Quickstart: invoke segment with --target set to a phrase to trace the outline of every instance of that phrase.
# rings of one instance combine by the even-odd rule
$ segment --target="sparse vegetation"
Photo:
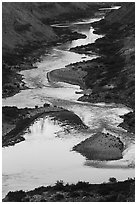
[[[134,3],[124,3],[120,10],[109,13],[106,18],[99,22],[93,23],[94,32],[100,34],[105,34],[105,37],[97,40],[94,44],[90,44],[86,46],[77,47],[70,50],[81,53],[95,53],[100,55],[100,57],[91,61],[72,64],[67,67],[71,70],[76,71],[82,70],[87,73],[81,76],[78,80],[74,79],[73,82],[78,84],[82,81],[87,89],[92,89],[92,93],[83,96],[78,100],[89,102],[108,102],[122,103],[132,108],[133,111],[124,116],[124,121],[120,126],[134,133],[135,123],[135,88],[134,71],[135,51],[134,47],[135,35],[134,31],[135,29]],[[45,47],[53,45],[57,42],[65,42],[69,39],[75,39],[80,37],[84,38],[84,36],[73,33],[68,29],[64,29],[62,33],[58,30],[50,27],[49,23],[56,23],[84,17],[87,10],[87,16],[93,14],[101,5],[95,5],[92,14],[91,9],[93,5],[88,3],[84,4],[84,1],[80,6],[76,1],[73,5],[71,2],[67,2],[67,9],[63,7],[66,3],[45,3],[39,4],[38,2],[30,3],[6,3],[3,3],[3,70],[2,75],[3,97],[11,96],[25,88],[22,84],[22,77],[16,72],[25,69],[29,64],[29,69],[34,67],[31,65],[38,60],[40,52],[32,52],[32,50],[36,50],[42,46],[45,53]],[[63,181],[59,181],[52,187],[40,187],[28,192],[23,191],[9,192],[2,202],[56,202],[54,201],[74,202],[135,202],[135,179],[129,179],[120,183],[112,176],[108,183],[98,184],[91,184],[80,181],[76,184],[64,184]],[[13,145],[25,139],[20,137],[20,133],[25,128],[39,116],[43,113],[43,108],[40,112],[37,105],[34,110],[27,109],[19,110],[15,107],[7,107],[3,108],[3,124],[6,123],[6,131],[3,135],[3,146]],[[76,117],[69,112],[61,115],[57,112],[55,115],[55,119],[63,120],[67,122],[68,117],[77,128],[80,124],[84,128],[88,128],[82,123],[80,119]],[[123,144],[118,141],[118,158],[121,158],[121,150],[123,150]],[[103,88],[111,84],[115,85],[110,89]],[[113,150],[117,149],[116,145],[111,144],[113,146]],[[94,157],[88,151],[88,157]],[[48,108],[45,103],[44,108]],[[111,145],[107,144],[109,148]],[[70,81],[72,81],[70,76]],[[59,39],[60,34],[61,38]]]
[[[31,202],[64,202],[96,202],[123,202],[130,201],[134,202],[135,198],[135,194],[134,190],[135,184],[135,180],[133,179],[129,179],[123,182],[114,182],[115,178],[111,178],[112,182],[107,183],[103,184],[90,184],[85,182],[81,182],[81,181],[76,184],[64,184],[63,181],[57,181],[55,185],[53,187],[49,186],[45,187],[40,187],[31,191],[24,192],[24,191],[9,192],[5,198],[4,197],[3,202],[26,202],[24,201]]]

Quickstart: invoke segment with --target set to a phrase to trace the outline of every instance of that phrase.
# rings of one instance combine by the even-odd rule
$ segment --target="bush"
[[[71,193],[70,192],[70,197],[75,198],[79,197],[80,195],[80,193],[75,191]]]
[[[53,187],[57,190],[62,190],[64,188],[64,184],[62,180],[58,181],[57,180],[55,187]]]
[[[20,190],[21,191],[11,192],[11,190],[8,194],[8,197],[10,202],[15,202],[13,201],[17,202],[21,202],[23,197],[27,196],[26,195],[26,193],[24,191]]]
[[[109,180],[110,183],[116,183],[117,181],[115,177],[110,177]]]
[[[63,199],[64,199],[64,195],[60,193],[57,193],[54,198],[56,200],[54,201],[59,201]]]

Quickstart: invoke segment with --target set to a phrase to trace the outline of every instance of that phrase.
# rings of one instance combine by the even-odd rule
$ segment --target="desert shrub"
[[[109,182],[114,183],[118,182],[117,181],[115,177],[110,177],[109,180]]]
[[[46,192],[46,187],[42,186],[41,187],[35,188],[34,191],[31,192],[31,195],[39,194],[40,196],[45,190]]]
[[[57,181],[54,187],[55,190],[63,190],[64,188],[64,184],[62,180],[58,181]]]
[[[106,101],[107,100],[110,100],[111,98],[111,96],[108,92],[105,96]]]
[[[43,198],[39,201],[42,202],[47,202],[47,200]]]
[[[117,199],[117,194],[115,192],[114,194],[112,193],[109,195],[105,196],[106,202],[115,202]]]
[[[25,197],[26,193],[24,191],[20,190],[20,191],[13,192],[9,192],[8,195],[9,201],[11,202],[15,202],[13,201],[17,202],[21,202],[23,197]]]
[[[80,181],[75,185],[76,189],[84,189],[84,190],[88,188],[89,188],[89,183],[88,182],[84,182]]]
[[[2,112],[2,113],[5,117],[12,118],[12,119],[15,118],[19,117],[19,111],[17,107],[3,107]]]
[[[124,194],[120,193],[119,193],[117,197],[116,202],[125,202],[126,200],[126,196]]]
[[[60,200],[64,199],[64,195],[61,193],[57,193],[54,198],[56,201],[60,201]]]
[[[80,193],[76,191],[70,193],[70,197],[75,198],[79,197],[80,195]]]

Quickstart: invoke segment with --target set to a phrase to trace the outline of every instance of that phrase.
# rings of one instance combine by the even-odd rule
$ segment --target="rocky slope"
[[[30,3],[20,2],[3,2],[2,7],[2,15],[3,39],[2,38],[3,45],[3,54],[4,56],[9,53],[16,50],[19,46],[24,46],[24,45],[38,42],[42,41],[47,42],[55,41],[58,37],[51,26],[50,27],[51,22],[59,22],[63,20],[72,20],[77,19],[86,15],[93,15],[94,11],[98,9],[99,5],[94,3],[80,3],[75,2],[75,3],[70,2],[62,3],[50,2],[40,3],[36,2]]]
[[[108,102],[117,100],[117,102],[122,102],[130,107],[134,108],[134,97],[135,89],[134,91],[135,83],[134,85],[135,79],[134,81],[135,75],[135,58],[134,60],[135,54],[135,45],[134,47],[135,39],[135,12],[134,3],[129,4],[125,3],[121,9],[112,12],[107,15],[105,19],[91,25],[95,28],[95,32],[98,33],[105,34],[105,37],[99,39],[93,44],[89,44],[86,46],[77,47],[70,50],[77,52],[86,53],[90,51],[98,54],[102,57],[91,61],[86,68],[83,69],[87,71],[87,75],[84,79],[87,87],[92,88],[93,92],[88,98],[82,98],[82,100],[95,101],[104,101]]]
[[[73,126],[74,129],[79,129],[84,130],[88,128],[77,115],[70,111],[64,109],[60,107],[50,106],[51,105],[45,103],[42,107],[35,106],[35,108],[29,108],[19,109],[16,107],[10,107],[6,106],[2,108],[2,147],[10,146],[23,141],[26,139],[22,136],[26,130],[36,119],[44,116],[45,115],[54,118],[54,120],[61,121],[59,122],[65,121],[65,124],[69,124],[69,125]]]
[[[109,14],[103,21],[98,24],[94,25],[95,29],[97,28],[97,32],[107,33],[106,34],[105,38],[102,39],[95,43],[95,47],[99,49],[99,53],[104,56],[97,60],[99,66],[101,63],[101,69],[99,68],[100,73],[97,75],[96,79],[98,80],[97,89],[95,87],[95,95],[91,96],[89,100],[95,97],[98,101],[103,100],[107,102],[112,101],[125,104],[133,109],[133,113],[130,113],[130,115],[127,115],[125,122],[126,124],[127,130],[131,129],[133,133],[134,131],[135,120],[134,122],[135,115],[134,111],[135,105],[135,3],[125,3],[120,9]],[[92,86],[92,74],[90,71],[87,76],[86,80],[90,87]],[[103,62],[103,68],[102,66]]]
[[[127,116],[125,122],[126,123],[123,127],[134,132],[134,120],[135,112],[134,114],[135,102],[135,3],[123,3],[121,9],[110,12],[104,19],[99,22],[96,22],[92,24],[95,30],[94,33],[102,34],[106,35],[102,38],[95,41],[95,43],[84,46],[73,48],[70,50],[75,52],[88,54],[97,53],[100,57],[91,61],[84,63],[74,64],[71,66],[82,69],[88,73],[83,79],[88,89],[92,89],[92,93],[87,96],[86,94],[78,100],[92,102],[103,102],[110,103],[108,102],[122,103],[132,108],[134,112]],[[129,127],[132,126],[132,128]]]
[[[134,11],[135,3],[123,3],[121,9],[108,14],[104,20],[93,25],[96,33],[101,33],[105,34],[105,37],[96,41],[96,43],[87,46],[76,48],[72,51],[85,53],[90,52],[94,52],[100,55],[101,57],[83,64],[81,63],[74,66],[78,69],[79,65],[81,70],[87,73],[83,79],[87,89],[92,89],[92,93],[85,95],[79,100],[93,102],[101,102],[99,101],[122,103],[128,105],[134,110],[134,96],[135,92],[134,79],[134,54],[135,50],[134,46],[135,36],[134,32],[135,24]],[[73,14],[72,19],[81,17],[86,12],[91,15],[91,7],[88,3],[84,4],[73,3],[68,3],[66,8],[66,3],[45,3],[40,4],[38,3],[3,3],[3,86],[7,85],[6,90],[11,90],[10,94],[15,94],[15,88],[20,89],[21,76],[16,75],[16,71],[22,69],[19,64],[22,64],[22,55],[24,57],[24,53],[28,53],[40,43],[38,42],[45,43],[54,42],[59,38],[57,33],[48,24],[52,22],[58,22],[59,19],[68,20],[70,16],[70,10]],[[59,183],[53,187],[42,187],[29,192],[20,191],[18,192],[10,192],[3,201],[7,202],[24,201],[78,201],[100,201],[98,202],[116,201],[120,202],[125,201],[134,201],[134,191],[135,185],[133,180],[129,181],[107,184],[96,185],[79,183],[65,186]],[[122,126],[130,131],[134,132],[134,113],[131,113],[126,116],[124,116],[125,122]],[[5,108],[6,113],[3,118],[4,123],[2,124],[8,123],[9,130],[6,125],[4,128],[6,132],[15,128],[15,120],[11,121],[6,114],[9,107]],[[32,68],[31,64],[38,53],[36,52],[25,61],[23,65],[25,70],[27,67]],[[22,109],[21,122],[27,111],[32,112],[29,110],[23,111]],[[37,108],[33,110],[34,118],[37,112]],[[8,142],[12,142],[12,136],[11,141],[7,140],[4,145],[9,145]],[[29,121],[30,123],[32,119],[28,117],[27,125]],[[26,61],[30,66],[26,65]],[[9,114],[13,113],[10,110]],[[11,83],[12,80],[12,89],[11,87]]]
[[[84,182],[79,182],[76,184],[68,184],[64,185],[62,181],[58,181],[53,187],[49,186],[47,187],[43,187],[43,186],[27,192],[22,191],[10,192],[7,195],[3,200],[3,202],[134,202],[135,200],[135,194],[134,190],[135,186],[135,181],[131,179],[127,180],[123,182],[117,182],[115,178],[111,177],[113,178],[108,179],[111,181],[109,183],[99,184],[91,184]]]
[[[74,2],[24,2],[3,2],[2,5],[2,54],[3,68],[2,77],[3,81],[2,82],[3,88],[2,93],[4,97],[12,96],[21,90],[27,88],[21,83],[22,77],[15,73],[23,68],[24,69],[33,68],[32,64],[37,60],[42,50],[46,51],[47,47],[52,45],[57,42],[62,42],[83,37],[85,37],[81,35],[76,33],[69,32],[71,31],[67,29],[62,31],[62,33],[50,26],[53,23],[60,23],[66,21],[70,21],[95,15],[95,12],[101,7],[111,6],[116,3],[90,2],[80,2],[82,3]],[[23,67],[19,65],[23,63]],[[40,49],[36,54],[38,48]]]
[[[80,18],[86,15],[92,16],[96,10],[100,7],[100,4],[92,3],[74,3],[70,2],[64,3],[59,3],[54,2],[48,3],[49,2],[41,3],[35,2],[31,3],[19,2],[3,2],[2,7],[2,55],[3,53],[2,59],[3,63],[2,68],[3,72],[2,73],[3,97],[5,97],[13,95],[21,90],[27,88],[21,83],[22,77],[15,73],[23,69],[33,68],[32,64],[38,58],[41,53],[43,48],[45,53],[47,47],[52,45],[54,43],[61,40],[62,42],[67,40],[80,38],[84,36],[76,34],[67,29],[62,31],[62,33],[57,30],[52,28],[49,24],[68,20],[68,21]],[[35,51],[39,48],[38,52]]]

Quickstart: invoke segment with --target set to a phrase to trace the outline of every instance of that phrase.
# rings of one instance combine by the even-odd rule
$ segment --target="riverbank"
[[[116,88],[113,83],[111,84],[106,84],[107,79],[109,83],[109,76],[110,72],[106,69],[112,68],[112,72],[116,71],[113,68],[119,66],[120,72],[124,71],[121,68],[123,61],[121,57],[120,58],[116,55],[117,57],[110,61],[110,64],[107,60],[107,54],[111,60],[112,55],[108,55],[109,52],[105,55],[105,58],[103,54],[100,62],[95,60],[87,62],[83,62],[82,64],[77,63],[68,67],[69,73],[68,71],[66,77],[65,71],[59,79],[58,75],[61,74],[59,70],[57,77],[59,82],[63,77],[62,81],[69,80],[68,82],[75,84],[77,79],[77,84],[79,84],[83,89],[82,84],[85,86],[84,95],[81,100],[86,101],[93,102],[102,100],[104,102],[117,102],[121,101],[122,103],[127,105],[128,101],[130,105],[130,97],[126,99],[124,95],[123,100],[119,96],[124,90],[124,87],[119,93],[119,87],[122,87],[122,82],[119,86],[115,91],[114,97],[111,91]],[[52,192],[49,191],[45,193],[45,187],[40,188],[34,190],[32,195],[26,192],[21,191],[13,193],[9,193],[3,201],[7,202],[18,201],[31,201],[29,202],[38,201],[93,201],[105,201],[134,201],[134,182],[128,181],[125,186],[125,182],[119,182],[115,185],[116,180],[114,178],[110,180],[113,181],[112,188],[108,185],[104,186],[98,185],[99,190],[101,186],[102,191],[94,189],[94,187],[91,183],[86,186],[91,186],[90,193],[86,193],[89,191],[86,188],[85,184],[82,184],[83,188],[76,188],[81,184],[71,185],[73,187],[71,193],[64,188],[64,184],[62,188],[66,191],[60,191],[57,187],[56,191]],[[81,128],[87,128],[82,124],[80,119],[69,112],[57,107],[44,107],[38,108],[37,106],[33,109],[28,109],[28,108],[20,110],[13,106],[8,112],[9,107],[5,107],[6,116],[5,119],[6,124],[4,128],[5,132],[4,145],[6,146],[15,144],[25,139],[22,136],[23,131],[32,123],[34,122],[36,118],[40,117],[48,113],[48,115],[52,116],[56,119],[62,121],[62,120],[66,121],[69,117],[68,125],[71,120],[74,127]],[[116,153],[120,159],[121,158],[122,146],[116,148]],[[106,81],[104,85],[101,85],[102,81],[102,77],[103,73]],[[118,75],[113,76],[114,82],[118,79]],[[111,97],[106,97],[105,93],[110,93]],[[97,54],[101,55],[101,52],[96,50]],[[111,149],[107,145],[107,152]],[[39,58],[35,52],[34,57]],[[107,41],[104,41],[103,48]],[[72,67],[74,72],[71,72],[71,67]],[[90,71],[93,65],[94,69]],[[118,59],[117,63],[113,62]],[[120,78],[119,82],[124,79]],[[99,97],[95,95],[99,93]],[[122,145],[119,141],[118,145]],[[103,143],[103,147],[105,147],[105,143]],[[116,98],[116,93],[119,95]],[[43,51],[45,48],[43,44],[43,46]],[[109,51],[113,48],[111,46]],[[107,140],[108,144],[109,146],[109,140]],[[95,98],[92,98],[94,94]],[[111,67],[112,63],[114,66]],[[111,40],[110,44],[113,42]],[[88,92],[85,90],[90,90]],[[49,111],[46,110],[49,108]],[[97,146],[97,143],[94,144]],[[12,60],[15,58],[11,58]],[[82,66],[82,68],[78,66]],[[9,117],[7,113],[9,113]],[[26,66],[26,64],[23,65]],[[132,119],[131,122],[132,125]]]
[[[51,117],[55,120],[57,120],[61,122],[66,122],[64,123],[70,125],[75,129],[79,129],[84,130],[88,128],[82,121],[79,117],[72,112],[64,109],[60,107],[51,106],[48,104],[44,104],[43,107],[28,108],[20,109],[16,108],[18,107],[3,107],[2,112],[2,147],[10,146],[23,141],[26,139],[22,136],[28,127],[37,119],[46,115],[47,116]]]
[[[23,136],[22,135],[24,130],[26,130],[29,125],[35,121],[35,119],[36,119],[44,114],[47,114],[52,111],[60,111],[63,109],[55,107],[49,107],[49,104],[45,104],[44,107],[40,107],[39,109],[36,105],[36,108],[32,109],[31,108],[19,109],[16,107],[3,107],[2,112],[2,145],[3,147],[7,146],[14,145],[25,140]]]
[[[85,182],[81,182],[81,181],[76,184],[68,184],[64,185],[62,181],[59,181],[55,184],[57,185],[44,187],[43,186],[27,192],[23,191],[9,192],[3,200],[3,202],[135,202],[135,194],[134,190],[135,186],[135,181],[131,179],[127,180],[123,182],[117,182],[115,178],[110,178],[110,182],[109,183],[97,184],[90,184]]]
[[[124,104],[129,107],[133,109],[133,113],[134,114],[130,113],[130,119],[132,117],[132,122],[134,122],[135,96],[135,38],[135,18],[134,3],[125,3],[120,9],[112,12],[108,14],[103,20],[91,24],[96,32],[94,33],[106,35],[101,38],[96,40],[95,43],[81,46],[79,47],[71,48],[70,51],[76,52],[82,54],[95,54],[99,57],[90,61],[76,63],[70,65],[65,68],[65,70],[54,72],[56,77],[61,80],[63,80],[63,76],[61,79],[57,77],[58,72],[62,76],[69,72],[75,72],[74,77],[77,73],[82,72],[86,73],[85,75],[79,74],[78,79],[80,75],[82,81],[85,86],[84,89],[88,89],[92,90],[91,93],[85,94],[77,100],[79,101],[95,103],[101,102],[110,103],[115,103]],[[131,121],[125,120],[125,125],[122,126],[129,131],[135,132],[134,131],[135,124],[132,124],[132,128],[129,128]],[[70,76],[66,75],[70,84],[71,82]],[[76,85],[78,82],[76,76],[75,81]],[[72,78],[72,82],[74,85],[74,81]],[[66,77],[64,81],[67,81]],[[81,83],[78,84],[81,86]]]
[[[55,28],[55,33],[59,36],[57,40],[54,41],[49,43],[41,42],[41,44],[37,43],[34,43],[17,49],[16,53],[9,54],[5,56],[3,56],[3,60],[2,85],[2,97],[4,98],[15,95],[16,93],[20,92],[20,91],[28,88],[23,81],[23,77],[19,72],[23,70],[33,69],[37,68],[34,64],[39,61],[40,61],[41,56],[48,52],[48,49],[58,44],[59,43],[64,43],[68,41],[75,40],[81,38],[85,38],[86,36],[82,34],[76,32],[72,32],[69,28],[62,28],[64,29]]]
[[[83,18],[89,17],[93,17],[100,7],[105,7],[106,4],[110,6],[115,3],[92,3],[84,2],[80,4],[69,2],[65,4],[60,2],[56,3],[54,2],[47,3],[49,2],[41,3],[36,2],[25,4],[27,3],[23,3],[19,4],[14,2],[8,3],[4,2],[2,6],[3,12],[2,19],[3,17],[3,27],[2,50],[3,54],[2,59],[2,64],[3,68],[2,75],[2,97],[8,97],[14,95],[22,90],[26,89],[25,85],[22,81],[23,78],[17,73],[22,70],[37,68],[32,65],[37,61],[39,61],[41,55],[46,53],[49,48],[58,44],[77,39],[87,37],[84,35],[76,32],[72,32],[69,28],[59,28],[51,26],[53,24],[61,23],[65,22],[69,23],[77,20]]]
[[[50,83],[50,81],[54,82],[58,82],[59,81],[69,83],[73,85],[79,85],[83,90],[85,86],[83,79],[83,78],[86,74],[86,72],[80,69],[73,68],[68,66],[66,70],[66,68],[58,69],[52,71],[48,73],[47,72],[47,77],[49,81]]]

